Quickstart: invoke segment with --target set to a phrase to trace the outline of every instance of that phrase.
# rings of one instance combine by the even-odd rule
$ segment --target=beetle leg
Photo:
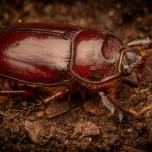
[[[147,104],[149,105],[145,106],[138,111],[136,111],[130,108],[128,109],[128,113],[130,113],[132,115],[137,117],[140,116],[146,112],[150,110],[152,110],[152,104]]]
[[[100,98],[101,96],[101,101],[102,101],[104,106],[108,108],[106,109],[109,109],[111,112],[112,113],[116,112],[115,111],[115,107],[114,106],[105,95],[104,92],[99,92]]]
[[[106,109],[107,108],[111,111],[112,115],[115,111],[116,109],[118,113],[119,120],[122,121],[123,117],[123,113],[122,113],[121,109],[115,107],[119,107],[115,105],[117,104],[115,103],[114,103],[107,98],[104,93],[105,92],[99,92],[100,97],[101,95],[101,100],[103,103],[105,107],[106,105]]]
[[[61,91],[56,92],[56,93],[49,97],[41,101],[42,103],[47,104],[58,99],[63,97],[63,95],[67,94],[70,90],[67,88]]]
[[[109,97],[105,96],[104,92],[99,92],[99,94],[101,97],[101,99],[103,103],[111,112],[112,113],[114,113],[116,110],[118,113],[118,115],[120,122],[123,118],[123,113],[121,112],[124,112],[132,115],[133,116],[137,117],[142,115],[143,114],[147,111],[152,110],[152,103],[145,106],[138,111],[133,110],[133,109],[134,108],[123,105],[122,106],[117,103],[115,99],[115,93],[116,95],[115,84],[116,86],[115,80],[112,84],[107,87],[108,92],[108,96]]]
[[[24,94],[26,96],[30,95],[32,92],[28,90],[1,90],[0,92],[0,96],[9,96],[17,94]]]
[[[119,121],[120,120],[121,122],[123,118],[123,114],[122,111],[127,112],[127,113],[132,115],[136,117],[140,116],[146,112],[150,110],[152,110],[152,104],[147,104],[149,105],[145,106],[138,111],[133,110],[131,107],[124,107],[126,106],[121,107],[115,102],[113,100],[109,100],[104,94],[103,92],[99,92],[99,94],[101,97],[103,104],[112,112],[110,113],[114,113],[116,108],[118,112]]]

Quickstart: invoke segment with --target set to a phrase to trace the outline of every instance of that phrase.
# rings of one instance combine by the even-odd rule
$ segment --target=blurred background
[[[143,152],[152,151],[152,112],[147,113],[142,117],[137,119],[127,116],[121,124],[115,115],[111,116],[109,111],[104,106],[93,108],[96,98],[92,99],[92,105],[86,104],[72,108],[70,112],[66,115],[63,115],[54,119],[50,119],[49,115],[51,106],[36,106],[37,102],[31,103],[22,98],[16,98],[16,101],[10,106],[6,103],[5,105],[1,104],[0,109],[0,151],[65,151],[107,151],[111,151],[116,152],[120,151],[133,152]],[[152,0],[0,0],[0,26],[10,26],[17,23],[42,22],[64,24],[71,24],[86,27],[94,27],[107,30],[112,32],[125,42],[140,36],[144,36],[149,33],[152,33]],[[152,90],[151,86],[152,80],[152,59],[151,57],[145,69],[140,85],[136,80],[137,88],[131,86],[125,82],[118,82],[118,88],[117,99],[134,107],[140,108],[148,102],[152,102]],[[96,108],[101,113],[96,115]],[[135,75],[132,79],[132,80],[136,79]],[[100,101],[99,97],[97,100]]]
[[[33,22],[48,22],[46,23],[72,24],[80,26],[103,28],[113,32],[117,35],[124,40],[134,37],[139,36],[143,36],[143,32],[145,34],[151,32],[152,28],[152,1],[148,0],[92,0],[34,0],[24,0],[26,1],[18,0],[13,1],[9,0],[0,0],[0,25],[7,25],[14,24],[18,22],[24,22],[22,23]]]

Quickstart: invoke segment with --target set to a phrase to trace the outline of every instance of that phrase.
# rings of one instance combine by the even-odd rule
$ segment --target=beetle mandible
[[[1,30],[0,39],[0,74],[2,78],[7,78],[28,85],[34,85],[40,87],[62,86],[62,89],[51,96],[43,100],[44,103],[48,103],[59,98],[65,94],[70,93],[72,84],[76,83],[83,88],[87,88],[93,91],[98,92],[101,97],[103,104],[114,113],[115,109],[118,111],[120,121],[123,117],[122,110],[135,116],[143,114],[147,110],[152,109],[152,105],[142,108],[138,113],[130,108],[121,107],[115,100],[109,100],[105,94],[105,90],[109,90],[109,93],[114,94],[115,79],[121,76],[130,74],[135,69],[142,64],[146,57],[147,50],[152,49],[152,37],[149,36],[131,41],[124,45],[121,40],[109,32],[92,28],[84,28],[72,26],[61,26],[53,24],[34,23],[28,24],[20,24],[5,28]],[[29,93],[28,90],[1,90],[0,95],[19,94],[25,94]]]

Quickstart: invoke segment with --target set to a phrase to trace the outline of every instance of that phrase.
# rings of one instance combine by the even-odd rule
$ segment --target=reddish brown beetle
[[[91,29],[87,29],[71,26],[62,26],[51,24],[37,24],[21,24],[1,30],[0,39],[0,74],[3,78],[7,78],[28,85],[34,85],[40,87],[63,86],[60,90],[50,97],[43,100],[44,104],[59,98],[65,94],[70,93],[73,84],[78,84],[83,88],[87,88],[93,91],[97,91],[101,97],[104,104],[113,113],[116,109],[119,113],[119,120],[123,116],[121,110],[135,115],[139,115],[152,107],[151,105],[138,112],[138,113],[130,109],[120,107],[117,103],[112,100],[109,100],[104,94],[105,89],[112,93],[113,91],[115,78],[120,76],[129,74],[144,61],[146,52],[147,50],[152,48],[152,38],[149,36],[142,39],[138,39],[130,42],[125,45],[115,36],[112,34],[102,30]],[[1,90],[1,95],[16,94],[21,93],[26,94],[31,92],[27,90]]]

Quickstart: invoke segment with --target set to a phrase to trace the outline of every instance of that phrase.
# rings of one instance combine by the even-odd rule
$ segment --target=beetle
[[[145,107],[138,112],[135,111],[130,108],[121,107],[115,100],[111,100],[105,95],[106,89],[109,94],[114,94],[115,82],[116,78],[125,75],[131,74],[133,70],[143,63],[146,57],[146,51],[152,48],[152,37],[149,36],[131,41],[125,44],[117,37],[109,32],[102,30],[91,28],[83,28],[74,26],[38,23],[30,23],[26,24],[19,24],[1,29],[0,38],[0,76],[18,82],[31,86],[42,87],[54,87],[61,88],[51,96],[43,100],[43,103],[48,103],[58,99],[62,96],[71,92],[71,89],[78,86],[70,87],[76,84],[82,88],[86,88],[95,92],[98,92],[101,97],[103,103],[113,114],[116,108],[119,115],[119,119],[121,120],[123,116],[122,111],[129,113],[136,116],[142,114],[147,110],[152,109],[152,106]],[[0,95],[23,94],[30,94],[30,90],[1,90]]]

